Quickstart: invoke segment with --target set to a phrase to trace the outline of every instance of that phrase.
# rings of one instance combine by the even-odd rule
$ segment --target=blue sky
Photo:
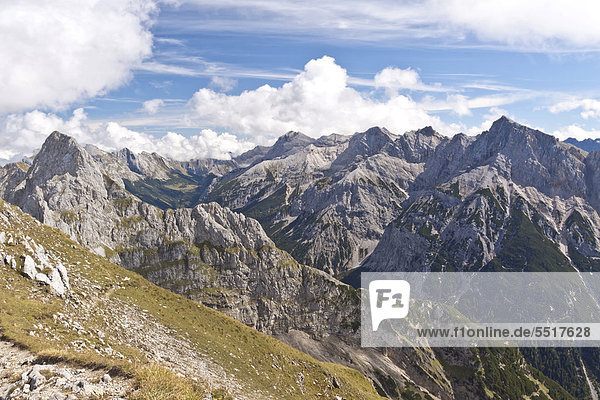
[[[0,16],[0,33],[10,39],[0,46],[0,58],[14,63],[0,63],[0,83],[4,88],[0,104],[0,162],[13,161],[36,150],[52,130],[66,131],[84,143],[92,143],[109,150],[127,146],[137,151],[157,151],[174,158],[229,157],[258,144],[267,144],[288,130],[299,130],[314,137],[333,132],[348,134],[379,124],[397,133],[430,125],[445,134],[479,133],[501,114],[559,137],[600,137],[600,87],[597,79],[600,63],[600,9],[591,1],[508,1],[498,4],[470,0],[376,1],[342,1],[189,0],[158,2],[152,0],[58,1],[44,7],[31,0],[3,6]]]

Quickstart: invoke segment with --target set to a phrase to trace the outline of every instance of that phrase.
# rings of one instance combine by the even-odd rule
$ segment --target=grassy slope
[[[47,288],[28,280],[7,266],[0,266],[0,331],[5,338],[24,346],[41,355],[57,357],[91,365],[100,365],[130,374],[143,383],[146,391],[153,390],[162,395],[154,398],[173,398],[173,390],[184,398],[194,398],[199,385],[190,379],[182,379],[161,369],[147,370],[148,361],[155,361],[135,343],[132,333],[156,330],[156,326],[169,327],[169,336],[189,345],[194,355],[206,362],[208,370],[219,380],[220,375],[227,377],[222,388],[237,395],[255,393],[257,397],[283,399],[312,398],[334,398],[338,395],[348,399],[375,399],[379,398],[367,379],[356,371],[333,364],[318,362],[309,356],[206,307],[153,285],[141,277],[83,249],[61,232],[40,224],[10,205],[0,201],[0,212],[9,215],[10,224],[0,220],[0,229],[20,237],[29,236],[62,260],[69,272],[72,288],[70,297],[63,299],[50,295]],[[22,244],[7,247],[4,251],[17,257],[26,251]],[[138,330],[128,328],[122,324],[123,315],[130,315]],[[66,326],[64,320],[76,321],[83,329],[74,329],[73,324]],[[216,382],[207,380],[204,384],[217,391]],[[117,355],[107,355],[111,348]]]

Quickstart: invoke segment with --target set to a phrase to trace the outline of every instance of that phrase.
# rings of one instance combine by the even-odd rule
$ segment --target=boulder
[[[60,273],[57,269],[53,269],[50,275],[49,282],[50,288],[53,293],[63,297],[64,293],[65,295],[66,289],[64,284]]]
[[[24,258],[23,271],[22,269],[23,274],[24,274],[31,279],[35,279],[35,278],[37,274],[37,266],[33,259],[33,258],[28,255],[25,255],[21,257]]]

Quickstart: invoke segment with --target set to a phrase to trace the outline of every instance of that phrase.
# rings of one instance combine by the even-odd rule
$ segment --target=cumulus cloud
[[[393,131],[402,133],[408,130],[430,125],[443,132],[456,133],[456,127],[445,124],[438,117],[429,115],[420,104],[407,96],[395,93],[381,101],[361,93],[348,85],[349,78],[345,69],[335,63],[333,58],[326,56],[309,61],[305,66],[304,70],[287,83],[279,87],[264,85],[254,90],[247,90],[238,95],[229,95],[204,88],[197,91],[188,104],[194,112],[188,117],[200,124],[220,127],[234,132],[261,137],[277,136],[289,130],[298,130],[314,137],[334,132],[347,133],[363,130],[375,125],[382,125]],[[385,82],[398,82],[397,75],[394,71]],[[414,78],[404,78],[404,84],[409,81],[415,82]]]
[[[375,41],[404,39],[409,40],[433,39],[440,45],[450,42],[472,43],[474,38],[480,43],[527,51],[576,51],[600,47],[600,4],[594,0],[552,0],[505,0],[491,5],[487,2],[478,0],[429,0],[417,1],[373,0],[366,6],[363,0],[337,0],[333,1],[307,0],[300,2],[293,0],[266,1],[258,0],[221,0],[218,4],[210,0],[183,0],[200,8],[212,11],[202,23],[195,23],[190,29],[245,31],[316,35],[329,39],[343,39]],[[215,9],[226,10],[220,18],[215,18]],[[172,23],[180,26],[180,20]]]
[[[87,121],[87,117],[83,109],[76,109],[68,120],[51,113],[45,113],[37,110],[21,114],[10,114],[0,119],[0,163],[16,161],[32,154],[40,148],[46,138],[52,131],[57,130],[74,137],[79,142],[83,144],[93,144],[107,151],[117,150],[126,147],[135,152],[156,152],[164,156],[179,160],[186,160],[200,158],[207,158],[228,159],[254,147],[254,144],[227,133],[220,134],[208,129],[201,130],[198,134],[187,137],[174,132],[169,132],[162,136],[158,137],[149,134],[128,129],[115,122],[108,122],[96,127]]]
[[[143,111],[151,115],[156,114],[160,108],[164,106],[165,102],[161,99],[154,99],[146,101],[145,101],[142,106]]]
[[[429,91],[438,91],[445,90],[438,86],[433,86],[425,85],[416,71],[410,68],[404,69],[393,67],[387,67],[375,75],[374,80],[375,87],[387,89],[393,91],[397,91],[403,89]]]
[[[130,76],[130,71],[144,59],[152,54],[152,35],[149,30],[156,7],[154,0],[63,0],[44,2],[33,0],[3,1],[0,16],[0,106],[0,113],[17,112],[39,108],[58,109],[79,100],[97,95],[122,85]]]
[[[584,119],[593,118],[600,118],[600,100],[585,98],[587,99],[573,99],[562,101],[553,105],[549,107],[549,111],[556,114],[557,113],[571,111],[578,109],[582,110],[580,114]]]
[[[221,91],[226,92],[230,91],[235,88],[237,84],[236,80],[229,77],[217,76],[213,76],[210,82],[210,86],[215,89]]]

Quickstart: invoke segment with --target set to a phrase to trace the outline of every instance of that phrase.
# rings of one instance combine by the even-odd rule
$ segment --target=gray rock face
[[[402,213],[387,229],[374,252],[362,263],[362,269],[380,271],[405,270],[409,271],[432,270],[488,270],[505,269],[561,271],[577,269],[592,270],[597,268],[595,259],[600,253],[597,241],[599,217],[594,205],[596,201],[595,178],[597,171],[594,152],[590,155],[541,132],[524,127],[506,118],[502,118],[495,122],[490,130],[473,139],[458,135],[446,144],[441,144],[413,185],[410,199],[404,204]],[[520,261],[521,267],[510,254],[511,250],[526,254]],[[516,244],[520,240],[535,248],[525,250]],[[535,256],[543,261],[535,262]]]
[[[267,151],[262,159],[267,160],[278,158],[281,158],[301,150],[308,145],[314,142],[315,140],[299,132],[290,131],[279,138],[273,146]]]
[[[26,173],[30,166],[24,163],[11,163],[6,165],[0,169],[0,195],[4,196],[5,191],[6,193],[14,191],[17,186],[22,183],[25,177]]]
[[[278,246],[288,251],[300,261],[334,274],[355,266],[373,250],[388,223],[398,216],[403,201],[408,197],[406,190],[423,170],[424,163],[432,156],[436,147],[447,139],[428,128],[398,136],[377,127],[350,137],[332,135],[309,141],[305,139],[304,147],[291,146],[291,150],[279,151],[280,157],[273,159],[268,156],[236,174],[224,176],[206,197],[259,220]],[[290,138],[282,137],[281,142],[287,142]]]
[[[48,139],[36,157],[20,188],[6,197],[43,222],[66,232],[79,242],[127,268],[139,271],[155,283],[224,311],[242,322],[268,333],[284,333],[291,329],[299,329],[316,336],[338,333],[356,333],[358,314],[358,298],[354,290],[319,271],[299,264],[286,253],[276,248],[257,221],[213,203],[174,210],[162,210],[141,201],[126,191],[111,175],[116,169],[103,167],[107,163],[98,161],[70,137],[55,132]],[[58,266],[47,275],[40,276],[57,294],[64,294],[69,279],[63,279],[64,267]],[[27,271],[34,279],[38,273],[31,258],[26,258]],[[123,152],[130,162],[134,162],[130,153]],[[340,303],[353,306],[340,308]]]
[[[550,196],[568,197],[573,195],[585,197],[585,158],[587,153],[542,132],[521,125],[503,116],[493,124],[489,131],[484,132],[477,137],[469,138],[463,135],[457,135],[452,140],[437,147],[435,154],[425,166],[424,173],[419,176],[412,189],[417,190],[431,187],[445,183],[468,171],[487,166],[495,168],[501,176],[521,186],[531,186],[543,193]]]

